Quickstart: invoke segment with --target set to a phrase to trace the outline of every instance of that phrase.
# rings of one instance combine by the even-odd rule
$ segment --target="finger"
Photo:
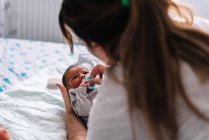
[[[65,87],[59,84],[56,84],[56,85],[59,89],[61,92],[62,93],[67,94],[67,91]]]
[[[72,109],[71,104],[70,97],[65,87],[59,84],[56,84],[56,85],[59,89],[62,95],[66,109],[67,110],[71,110]]]
[[[101,79],[95,78],[94,78],[87,81],[91,84],[101,84]]]
[[[95,77],[99,74],[103,73],[103,72],[102,68],[99,67],[104,67],[102,65],[98,64],[92,69],[92,70],[90,74],[91,76]]]
[[[86,85],[87,87],[90,86],[90,83],[87,83]]]
[[[96,77],[98,74],[98,70],[95,66],[95,68],[93,68],[90,74],[92,77]]]
[[[89,85],[87,84],[81,84],[80,87],[87,87]]]
[[[103,74],[105,70],[106,66],[101,64],[97,64],[92,70],[90,74],[94,79],[98,74],[101,80],[103,78]]]
[[[103,77],[103,73],[101,73],[100,75],[99,73],[99,78],[102,79]]]

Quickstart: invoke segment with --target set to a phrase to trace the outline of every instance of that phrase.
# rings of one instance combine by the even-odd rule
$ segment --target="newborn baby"
[[[81,65],[75,65],[68,67],[63,76],[62,80],[63,84],[67,90],[70,96],[71,104],[73,109],[78,116],[80,116],[83,121],[84,121],[85,125],[87,124],[88,120],[89,113],[94,99],[98,92],[98,85],[91,84],[87,81],[89,80],[93,77],[90,76],[89,70],[85,67]]]

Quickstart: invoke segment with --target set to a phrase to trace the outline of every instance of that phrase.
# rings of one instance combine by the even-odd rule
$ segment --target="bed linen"
[[[0,93],[3,92],[9,88],[13,85],[24,80],[28,78],[37,72],[46,67],[55,64],[62,64],[68,66],[79,61],[85,61],[89,60],[90,61],[94,59],[94,57],[89,57],[89,54],[85,47],[81,45],[75,45],[75,49],[74,54],[71,54],[69,47],[67,45],[59,43],[55,43],[35,41],[24,40],[12,39],[6,39],[0,38]],[[95,64],[97,60],[98,59],[95,59]],[[89,58],[84,58],[87,57]],[[83,58],[85,59],[80,59]]]
[[[72,56],[72,60],[77,60],[76,55],[73,56],[70,52],[68,47],[65,46],[67,45],[55,43],[47,43],[43,42],[31,41],[12,39],[5,39],[1,38],[0,41],[0,92],[3,92],[13,85],[31,76],[45,67],[57,63],[69,63],[69,60]]]
[[[1,38],[0,41],[0,113],[0,124],[8,130],[11,136],[12,140],[66,140],[66,135],[65,110],[63,101],[60,93],[58,89],[50,89],[47,85],[48,79],[53,78],[57,78],[61,79],[63,73],[68,66],[77,63],[83,64],[90,68],[101,62],[89,53],[85,46],[77,44],[74,45],[74,54],[71,54],[69,47],[65,44],[25,40],[11,39],[5,39]]]
[[[65,110],[62,98],[60,93],[58,89],[47,89],[47,83],[48,79],[52,77],[61,77],[62,73],[62,70],[60,66],[51,66],[44,69],[40,72],[22,82],[17,84],[3,94],[0,95],[0,124],[4,126],[9,132],[12,140],[65,140],[67,135],[66,132],[65,114]]]

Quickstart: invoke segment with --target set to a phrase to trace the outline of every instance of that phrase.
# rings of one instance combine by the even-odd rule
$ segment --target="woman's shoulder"
[[[196,108],[201,112],[204,112],[205,116],[209,116],[209,108],[208,104],[209,100],[209,80],[205,81],[202,81],[197,75],[190,65],[182,61],[181,66],[181,72],[182,82],[188,97]],[[192,112],[192,111],[181,98],[178,98],[176,106],[178,114],[179,122],[179,128],[180,134],[179,139],[191,139],[195,140],[204,139],[208,139],[209,137],[209,127],[208,123],[207,123]]]

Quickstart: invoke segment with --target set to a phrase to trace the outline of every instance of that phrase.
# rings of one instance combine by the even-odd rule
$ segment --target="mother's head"
[[[59,17],[60,26],[62,31],[64,35],[72,46],[72,36],[68,29],[71,28],[80,38],[86,42],[89,48],[93,54],[102,59],[105,59],[101,55],[100,49],[105,52],[108,58],[112,62],[119,61],[119,45],[121,38],[129,20],[129,14],[130,8],[124,7],[119,0],[63,0],[62,6]],[[99,52],[96,51],[99,49]]]
[[[134,66],[136,61],[140,61],[139,57],[148,56],[143,51],[155,52],[158,47],[162,45],[164,39],[166,34],[170,31],[175,29],[173,23],[168,13],[169,9],[176,9],[176,13],[180,12],[177,5],[170,0],[63,0],[59,17],[59,21],[62,32],[65,38],[67,39],[71,46],[72,51],[73,50],[72,33],[70,33],[70,28],[87,44],[90,51],[95,55],[101,59],[106,61],[108,58],[108,64],[113,65],[121,61],[125,68]],[[153,49],[153,45],[158,46]],[[129,4],[124,4],[124,1],[127,3]],[[149,48],[144,46],[151,46]]]

